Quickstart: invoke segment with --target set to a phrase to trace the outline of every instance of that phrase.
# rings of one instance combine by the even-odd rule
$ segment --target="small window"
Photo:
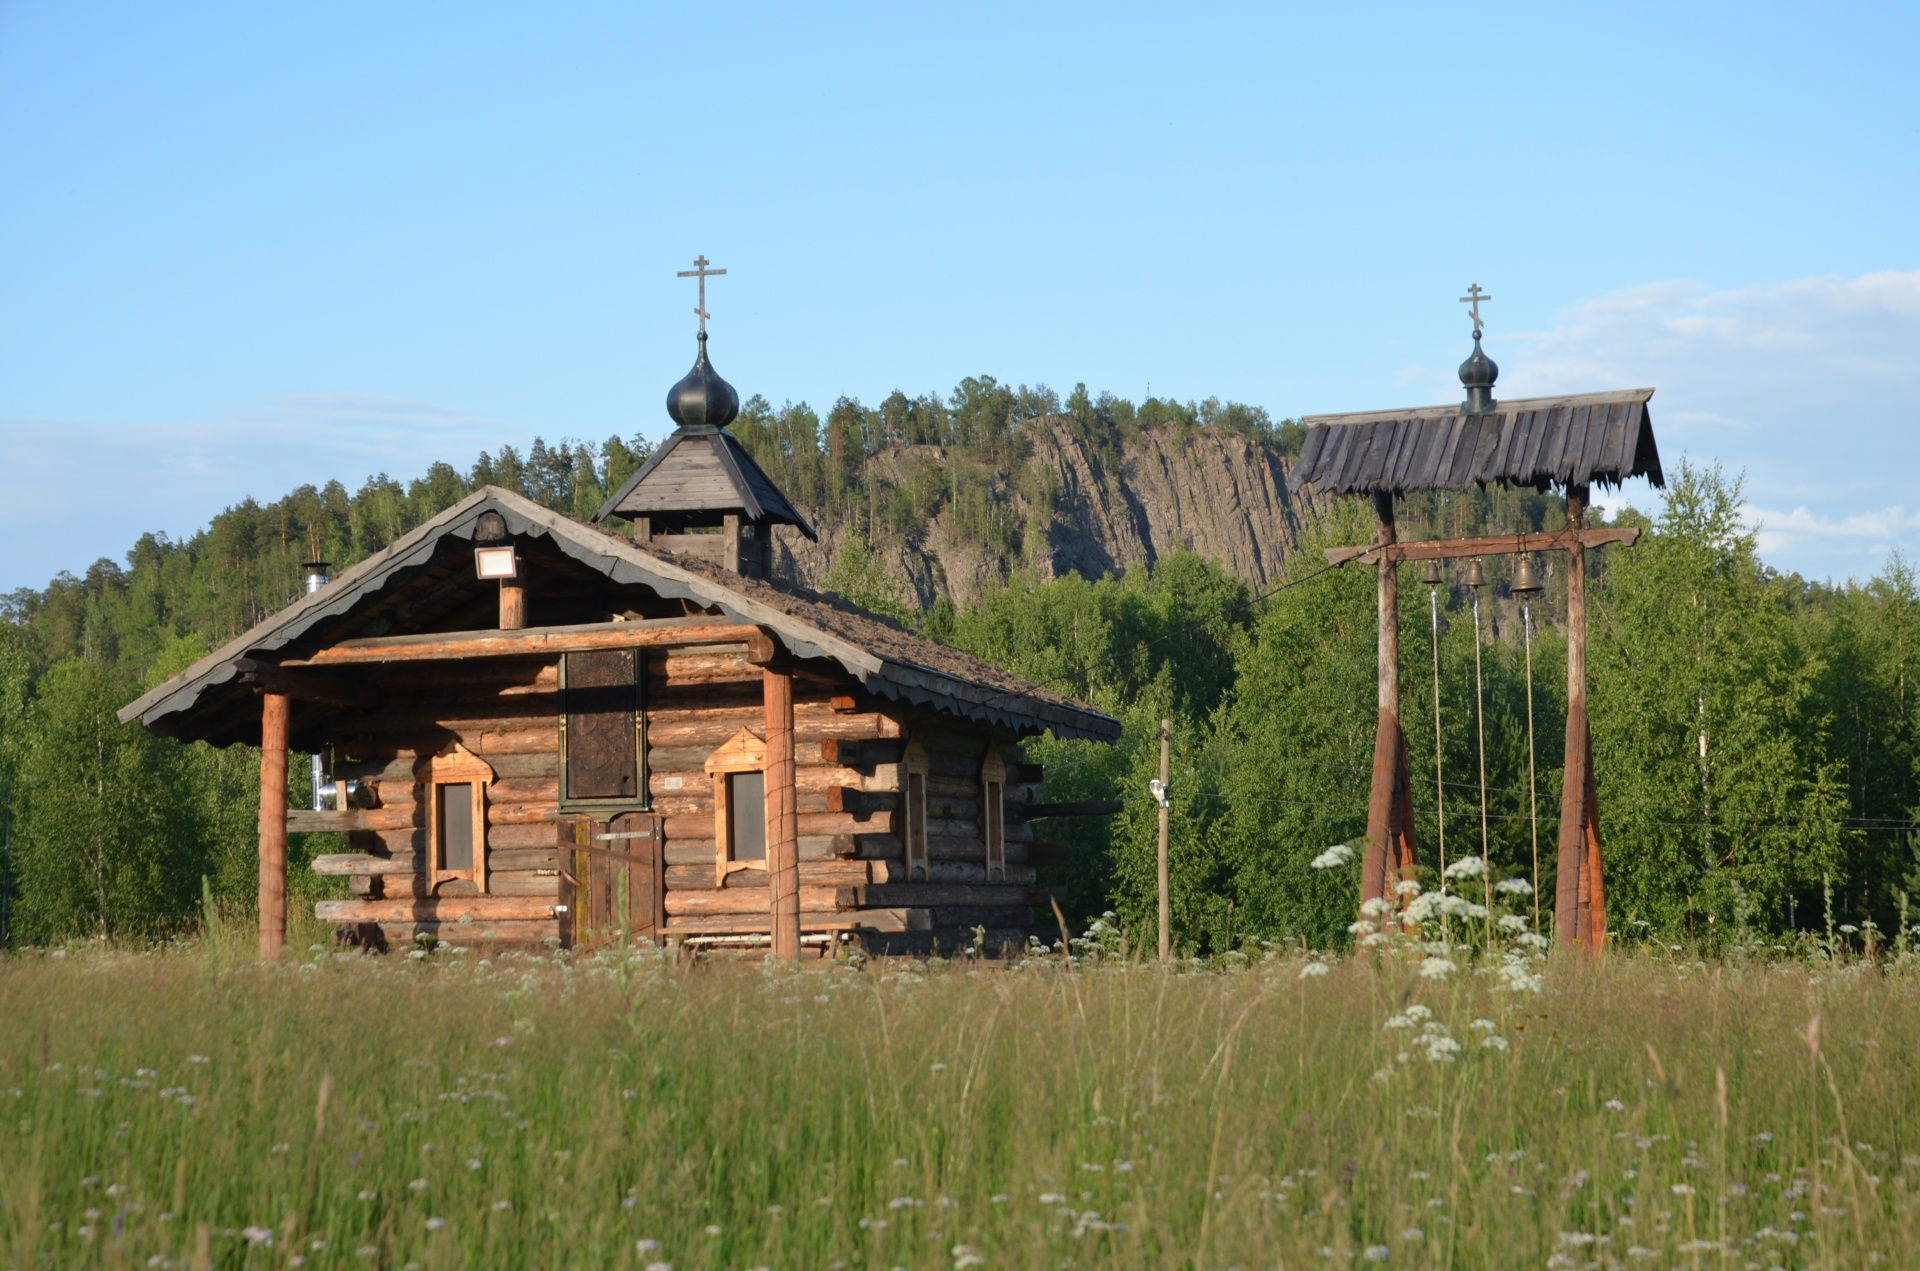
[[[763,740],[744,728],[707,758],[705,769],[712,779],[715,822],[716,885],[723,886],[729,873],[750,869],[764,871],[767,867],[765,780],[766,747]]]
[[[470,880],[478,892],[487,892],[486,819],[486,790],[494,775],[490,766],[457,744],[451,752],[436,756],[428,763],[426,799],[428,813],[429,883],[433,889],[450,880]]]
[[[907,879],[912,882],[916,876],[922,879],[928,878],[927,786],[929,765],[925,748],[918,739],[913,739],[905,749],[902,762],[904,806],[902,812],[902,837]]]
[[[1005,764],[990,743],[981,768],[981,800],[980,813],[985,852],[985,870],[988,880],[1006,877],[1004,808]]]
[[[738,862],[764,862],[766,858],[766,838],[764,784],[764,772],[726,773],[729,806],[733,813],[729,825],[731,859]]]

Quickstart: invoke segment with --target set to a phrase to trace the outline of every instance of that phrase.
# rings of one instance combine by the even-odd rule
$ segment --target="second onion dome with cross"
[[[617,515],[633,522],[635,541],[681,555],[703,559],[748,576],[768,578],[774,570],[773,526],[791,525],[811,541],[816,535],[783,493],[727,428],[739,413],[739,394],[714,368],[708,357],[704,304],[704,279],[719,271],[708,271],[703,257],[689,276],[700,276],[702,289],[697,354],[693,368],[667,393],[667,412],[677,426],[645,464],[594,513],[596,523]]]

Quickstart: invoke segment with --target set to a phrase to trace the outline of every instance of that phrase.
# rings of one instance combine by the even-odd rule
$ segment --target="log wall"
[[[349,876],[353,898],[316,907],[347,939],[386,948],[426,934],[457,942],[584,943],[617,924],[665,937],[757,933],[769,930],[768,878],[762,870],[735,871],[717,886],[713,779],[703,768],[709,755],[743,729],[764,732],[761,669],[744,645],[657,651],[646,654],[649,814],[598,823],[560,809],[557,665],[482,663],[414,668],[386,688],[385,704],[356,722],[356,739],[338,742],[337,773],[363,781],[371,807],[349,813],[303,814],[304,820],[345,827],[353,853],[316,862],[319,871]],[[1024,941],[1033,921],[1035,865],[1051,863],[1020,812],[1038,797],[1038,775],[1013,741],[946,720],[934,727],[849,695],[847,687],[795,676],[793,711],[801,924],[804,932],[853,930],[889,949],[956,948],[985,928],[988,946]],[[415,766],[456,741],[494,768],[487,813],[488,895],[460,880],[428,888],[423,792]],[[908,882],[904,865],[901,753],[910,734],[927,749],[928,877]],[[980,764],[988,745],[997,746],[1007,766],[1006,878],[986,878]],[[659,890],[606,852],[657,852]],[[602,840],[609,828],[629,837]]]

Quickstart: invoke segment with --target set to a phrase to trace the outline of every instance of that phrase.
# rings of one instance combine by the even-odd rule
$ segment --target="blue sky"
[[[401,477],[508,442],[666,431],[662,395],[692,356],[692,285],[673,276],[702,251],[730,273],[710,287],[714,360],[735,385],[778,402],[949,389],[963,376],[1254,402],[1282,415],[1448,400],[1468,341],[1460,295],[1470,281],[1490,290],[1487,343],[1508,395],[1655,385],[1654,418],[1669,465],[1683,453],[1742,472],[1769,561],[1821,577],[1872,574],[1890,549],[1920,550],[1920,74],[1920,7],[1910,5],[994,6],[110,4],[7,0],[0,12],[0,591],[120,553],[146,528],[184,536],[238,498],[383,470]]]

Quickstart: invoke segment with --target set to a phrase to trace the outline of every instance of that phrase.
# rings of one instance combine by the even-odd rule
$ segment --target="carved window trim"
[[[488,788],[496,776],[492,767],[456,742],[450,750],[433,756],[426,765],[425,780],[427,874],[430,893],[445,881],[460,879],[472,881],[478,893],[486,894],[488,890],[487,848],[487,814]],[[454,871],[442,867],[443,849],[440,819],[440,786],[467,784],[471,787],[472,868]]]
[[[990,743],[981,765],[981,801],[980,814],[985,853],[984,857],[986,876],[989,881],[1006,878],[1005,839],[1005,800],[1006,764]]]
[[[711,779],[714,811],[716,886],[723,886],[731,873],[746,870],[767,871],[767,860],[737,861],[730,858],[733,820],[728,777],[733,774],[755,772],[764,773],[766,765],[766,743],[748,728],[743,728],[727,742],[710,754],[703,767]]]
[[[568,655],[562,653],[557,660],[559,755],[559,811],[588,812],[603,820],[624,812],[651,812],[647,733],[647,652],[634,648],[635,673],[633,713],[635,733],[635,796],[631,798],[575,798],[569,794]]]
[[[922,742],[916,738],[909,741],[903,752],[901,766],[901,805],[903,812],[901,835],[907,881],[914,881],[916,867],[922,880],[929,877],[927,796],[926,788],[930,774],[928,755]]]

